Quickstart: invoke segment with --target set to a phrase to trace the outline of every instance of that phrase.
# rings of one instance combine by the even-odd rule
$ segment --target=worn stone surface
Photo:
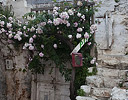
[[[82,84],[81,89],[83,89],[86,94],[89,94],[91,91],[91,86],[83,85]]]
[[[128,35],[128,26],[127,22],[128,18],[128,11],[127,9],[128,5],[128,1],[126,0],[119,0],[121,1],[117,3],[113,0],[102,0],[102,4],[100,9],[99,7],[99,12],[96,13],[96,20],[98,21],[97,26],[98,26],[98,30],[96,32],[96,41],[98,45],[97,44],[98,56],[98,60],[110,65],[124,64],[124,63],[128,64],[127,61],[127,57],[126,55],[128,51],[127,46],[128,48],[128,39],[127,41]],[[109,19],[106,19],[106,10],[109,13],[108,18]],[[106,21],[107,20],[108,20],[107,24]],[[108,46],[110,47],[107,47]],[[125,57],[122,57],[123,56]]]
[[[2,53],[0,51],[0,100],[6,100],[6,86],[5,73],[5,65]],[[4,66],[4,67],[3,68],[3,66]]]
[[[107,88],[93,88],[93,93],[92,94],[97,97],[110,97],[111,89]]]
[[[86,97],[78,96],[77,95],[76,100],[97,100],[95,99],[90,97]]]
[[[106,68],[97,68],[98,72],[97,71],[97,75],[99,75],[107,77],[114,77],[118,78],[119,74],[119,70],[110,69]]]
[[[112,90],[111,96],[112,95],[111,99],[114,100],[127,100],[128,99],[126,95],[126,90],[125,89],[121,89],[116,87],[115,86]]]
[[[4,44],[0,42],[0,55],[2,54],[4,56],[0,56],[0,63],[1,63],[0,68],[0,100],[30,100],[31,90],[31,73],[29,71],[25,72],[19,71],[19,69],[23,70],[26,66],[28,62],[27,61],[29,60],[27,60],[29,56],[27,55],[29,55],[28,51],[22,51],[22,49],[19,51],[17,51],[12,45],[8,46],[10,45],[6,42],[4,43],[6,44]],[[8,69],[6,65],[6,60],[11,60],[12,62],[12,64],[10,64],[11,68],[12,69]],[[9,48],[10,47],[12,48]]]
[[[103,87],[103,77],[99,76],[95,76],[97,75],[93,76],[90,76],[86,78],[87,84],[91,86],[102,87]]]

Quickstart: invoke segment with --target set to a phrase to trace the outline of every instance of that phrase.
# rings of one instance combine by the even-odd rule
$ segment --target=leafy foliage
[[[64,76],[66,81],[69,81],[71,78],[71,72],[72,72],[71,68],[68,68],[66,64],[67,62],[71,62],[71,58],[70,54],[74,48],[82,39],[86,38],[86,43],[82,49],[80,51],[83,55],[84,60],[83,61],[83,66],[80,68],[76,68],[76,72],[75,83],[74,83],[76,90],[83,84],[85,83],[86,76],[90,75],[92,74],[88,72],[88,68],[91,66],[96,66],[96,64],[94,58],[91,64],[90,62],[92,58],[90,55],[90,51],[94,44],[94,34],[96,29],[96,25],[92,25],[91,20],[90,20],[95,11],[95,7],[87,6],[89,2],[83,1],[84,2],[78,1],[77,5],[76,6],[63,2],[66,7],[58,8],[60,7],[55,7],[53,8],[53,12],[51,14],[49,11],[45,11],[40,14],[31,12],[32,13],[28,13],[23,16],[25,23],[21,23],[18,19],[17,21],[13,16],[13,13],[8,9],[4,9],[0,6],[0,33],[2,33],[8,37],[7,39],[17,47],[22,46],[24,50],[25,49],[29,50],[32,53],[30,62],[28,64],[28,69],[35,73],[43,74],[44,72],[45,64],[42,63],[42,59],[46,62],[50,60],[51,60],[55,63],[62,75],[63,76]],[[96,73],[96,69],[92,72]]]
[[[77,89],[77,94],[80,96],[85,96],[85,93],[83,89],[79,89],[78,91]]]

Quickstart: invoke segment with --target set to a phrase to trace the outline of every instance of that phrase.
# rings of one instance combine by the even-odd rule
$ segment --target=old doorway
[[[49,72],[51,68],[50,67],[46,67],[48,68],[45,68],[45,72],[44,75],[38,75],[40,74],[34,75],[33,76],[32,85],[32,89],[31,100],[70,100],[70,82],[65,82],[65,81],[64,77],[62,77],[58,69],[59,68],[53,67],[52,73],[50,74]]]

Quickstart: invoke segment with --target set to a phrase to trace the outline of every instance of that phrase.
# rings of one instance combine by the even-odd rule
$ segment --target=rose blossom
[[[81,18],[84,19],[85,19],[85,15],[82,15]]]
[[[71,26],[70,25],[70,23],[67,23],[67,27]]]
[[[0,21],[1,27],[3,27],[5,23],[4,21]]]
[[[78,32],[82,32],[84,30],[82,28],[78,28],[77,31]]]
[[[6,31],[5,30],[3,27],[1,30],[2,33]]]
[[[36,35],[33,35],[33,38],[36,38]]]
[[[23,29],[26,29],[26,26],[23,26]]]
[[[92,64],[96,63],[95,62],[95,60],[93,59],[89,62]]]
[[[74,24],[74,27],[77,27],[78,25],[78,23],[76,21]]]
[[[53,20],[53,24],[56,26],[60,24],[61,24],[62,20],[63,19],[57,18]]]
[[[43,57],[44,55],[41,51],[39,54],[40,57]]]
[[[33,39],[32,36],[29,40],[29,43],[33,43]]]
[[[76,39],[81,38],[82,35],[78,33],[77,32],[76,38],[78,38]]]
[[[12,24],[11,23],[7,23],[7,28],[11,28],[12,26]]]
[[[32,26],[30,30],[31,32],[35,31],[35,28]]]
[[[8,37],[11,38],[14,36],[11,34],[9,34]]]
[[[56,11],[60,9],[58,7],[54,7],[53,10],[57,10]]]
[[[87,40],[89,38],[89,34],[86,32],[84,35],[84,36]]]
[[[71,39],[72,37],[72,35],[68,35],[68,38]]]
[[[57,44],[54,44],[53,46],[56,50],[57,48]]]
[[[89,47],[92,43],[90,42],[88,42]]]
[[[77,15],[79,18],[81,15],[81,13],[78,12]]]
[[[41,26],[45,26],[46,24],[46,22],[41,22],[40,24]]]
[[[8,20],[11,21],[14,19],[11,17],[9,17]]]
[[[61,18],[64,19],[69,19],[69,16],[67,12],[62,12],[60,15]]]
[[[96,63],[96,67],[98,67],[98,63]]]
[[[77,6],[82,6],[83,5],[81,1],[78,1],[77,4]]]
[[[44,49],[44,45],[40,45],[42,46],[40,47]]]
[[[29,50],[34,50],[34,46],[30,45],[29,48]]]
[[[24,46],[27,47],[31,45],[29,43],[25,43]]]
[[[52,24],[52,21],[49,19],[47,23],[50,24]]]
[[[69,15],[74,15],[74,13],[72,9],[69,9],[68,11]]]

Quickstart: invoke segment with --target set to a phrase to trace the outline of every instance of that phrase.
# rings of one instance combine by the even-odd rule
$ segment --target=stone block
[[[89,97],[78,96],[77,95],[76,100],[96,100],[96,99]]]
[[[126,94],[126,90],[125,89],[121,89],[116,87],[115,86],[112,90],[111,96],[112,94],[112,100],[126,100],[127,99]]]
[[[99,75],[107,77],[114,77],[118,78],[119,74],[119,70],[115,69],[102,68],[97,68],[98,72],[97,71],[97,75]]]
[[[93,88],[93,93],[92,94],[97,97],[110,97],[111,89],[107,88]]]
[[[121,80],[122,79],[116,79],[108,77],[104,77],[104,87],[107,88],[112,88],[116,86],[119,86],[119,84]]]
[[[86,79],[88,85],[93,86],[99,87],[103,87],[103,77],[101,77],[96,75],[94,76],[88,76]]]
[[[106,11],[114,11],[114,5],[116,5],[116,2],[113,0],[96,0],[98,1],[102,1],[101,7],[98,8],[98,12],[96,12],[95,16],[98,17],[103,17]]]
[[[82,89],[83,89],[86,94],[89,94],[91,91],[91,87],[86,85],[82,85],[81,88]]]

